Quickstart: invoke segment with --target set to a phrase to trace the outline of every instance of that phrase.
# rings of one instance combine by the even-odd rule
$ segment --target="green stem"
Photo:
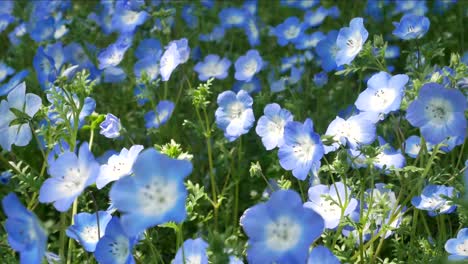
[[[240,166],[242,150],[242,137],[239,138],[238,149],[238,166],[236,170],[235,177],[235,192],[233,218],[233,227],[236,228],[238,223],[238,219],[239,201],[239,192],[240,174],[240,170],[241,166]]]
[[[74,247],[74,240],[71,238],[69,238],[68,243],[67,262],[65,263],[70,264],[72,263],[72,258]],[[75,199],[74,203],[73,201],[71,216],[71,225],[75,224],[74,223],[74,216],[76,215],[78,207],[78,199]]]

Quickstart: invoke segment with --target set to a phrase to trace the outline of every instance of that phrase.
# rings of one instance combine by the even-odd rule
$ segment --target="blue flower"
[[[12,75],[15,71],[15,70],[2,62],[0,62],[0,83],[4,81],[7,76]]]
[[[333,229],[338,226],[342,218],[351,214],[356,208],[358,204],[357,200],[351,197],[351,190],[341,182],[337,182],[331,186],[321,185],[321,184],[310,187],[308,191],[308,196],[309,200],[304,205],[304,206],[313,210],[320,215],[321,215],[325,222],[325,228]]]
[[[218,55],[210,54],[205,57],[203,62],[199,62],[195,65],[194,70],[198,73],[198,77],[200,81],[205,81],[212,77],[219,79],[225,79],[228,75],[228,71],[231,65],[231,61],[225,57],[221,59]]]
[[[333,139],[337,142],[325,147],[325,152],[335,151],[340,145],[349,147],[355,150],[358,146],[371,144],[375,140],[376,134],[376,127],[374,123],[367,115],[363,114],[359,114],[350,117],[346,120],[340,117],[336,117],[329,125],[326,131],[325,135],[333,136]]]
[[[172,115],[175,106],[173,102],[166,100],[164,100],[159,102],[157,106],[155,111],[151,111],[145,114],[144,118],[146,122],[146,128],[159,128],[160,126],[165,124],[169,120]]]
[[[4,171],[0,173],[0,184],[7,185],[9,181],[13,175],[11,171]]]
[[[390,74],[381,71],[370,78],[367,83],[368,87],[359,96],[354,105],[361,111],[372,112],[381,117],[391,112],[399,109],[404,93],[405,86],[410,78],[407,75],[403,74],[392,76]]]
[[[303,125],[302,123],[293,121],[286,124],[284,130],[284,144],[279,148],[278,155],[281,167],[287,170],[292,170],[293,176],[301,180],[305,179],[311,170],[317,169],[320,165],[320,160],[324,154],[324,148],[319,135],[314,132],[313,123],[311,119],[306,119]]]
[[[181,223],[186,217],[185,201],[187,196],[187,192],[184,183],[184,178],[188,176],[192,171],[192,164],[186,160],[179,160],[170,158],[162,154],[151,148],[140,153],[133,166],[134,177],[124,177],[117,181],[112,187],[109,194],[111,200],[114,205],[121,213],[121,219],[123,227],[128,235],[133,236],[137,235],[146,229],[170,221]]]
[[[162,47],[160,41],[156,39],[151,38],[147,38],[147,39],[142,40],[137,47],[134,53],[135,57],[140,60],[144,59],[149,57],[160,58],[162,54]]]
[[[134,66],[134,73],[136,77],[140,79],[142,78],[145,73],[148,78],[151,81],[157,80],[156,79],[160,73],[160,66],[158,62],[159,59],[155,57],[148,57],[137,61]]]
[[[101,189],[110,182],[118,180],[125,176],[131,175],[133,172],[132,167],[139,154],[144,148],[142,145],[134,145],[129,149],[123,148],[119,154],[115,154],[109,157],[106,163],[100,167],[100,172],[96,180],[96,185],[98,189]]]
[[[278,25],[274,28],[272,33],[277,37],[278,44],[281,46],[285,46],[289,43],[294,43],[297,38],[302,34],[305,28],[304,26],[297,17],[289,17],[282,23]]]
[[[441,85],[436,83],[426,83],[420,90],[418,98],[411,103],[407,110],[406,118],[412,126],[420,128],[422,136],[431,144],[438,144],[448,137],[453,136],[464,138],[466,133],[467,123],[464,112],[467,108],[467,103],[463,94],[458,90],[445,88]]]
[[[430,21],[427,17],[414,15],[410,14],[405,14],[401,19],[399,23],[397,22],[393,22],[395,28],[392,33],[396,36],[403,40],[418,39],[422,37],[426,34],[428,30],[430,25]]]
[[[221,24],[225,29],[238,27],[239,28],[243,26],[246,22],[248,17],[248,13],[245,10],[237,8],[225,8],[219,12],[218,16],[221,22]]]
[[[182,9],[181,13],[182,18],[185,22],[187,26],[191,29],[193,29],[197,28],[198,24],[198,18],[195,14],[195,5],[191,4],[186,4]]]
[[[254,18],[249,18],[246,23],[244,27],[245,34],[247,35],[248,41],[251,47],[252,47],[256,46],[260,44],[260,30]],[[244,2],[248,4],[250,2]],[[254,1],[249,1],[252,2]]]
[[[48,172],[51,176],[42,185],[39,192],[39,201],[42,203],[49,203],[53,202],[56,209],[61,212],[67,211],[76,198],[83,192],[86,187],[94,183],[99,172],[99,165],[95,160],[93,155],[89,150],[88,142],[80,145],[78,157],[75,153],[68,151],[63,153],[54,161],[49,164]]]
[[[319,42],[326,37],[322,32],[318,31],[311,34],[302,34],[294,41],[296,49],[303,50],[311,49],[316,47]]]
[[[421,149],[421,140],[419,136],[412,135],[405,140],[405,152],[408,156],[412,158],[416,158],[419,154]],[[432,147],[428,144],[426,144],[426,147],[428,151],[430,151]]]
[[[105,235],[100,239],[95,248],[94,255],[99,264],[105,264],[117,263],[126,264],[135,264],[135,261],[132,255],[132,250],[138,239],[134,237],[129,237],[124,230],[124,225],[118,217],[114,216],[107,225],[105,231]]]
[[[0,87],[0,96],[6,95],[7,94],[11,92],[14,88],[18,86],[29,73],[29,71],[27,70],[23,70],[19,72],[12,77],[10,79],[7,83],[1,86]]]
[[[145,22],[150,16],[146,11],[137,12],[129,9],[123,8],[116,8],[116,12],[114,14],[112,18],[112,28],[117,31],[126,33],[127,32],[133,32],[137,26],[144,24]]]
[[[320,88],[327,84],[328,82],[328,76],[326,72],[324,71],[321,72],[316,74],[315,73],[313,80],[315,85],[319,88]]]
[[[447,214],[451,213],[456,209],[456,205],[453,205],[452,202],[446,200],[443,196],[453,198],[456,196],[454,187],[449,187],[442,185],[435,185],[429,184],[424,187],[420,196],[413,197],[411,201],[412,205],[421,210],[426,210],[430,216],[435,216],[439,214]]]
[[[445,244],[445,250],[452,255],[449,255],[449,260],[463,260],[468,259],[468,228],[463,228],[458,231],[457,236],[456,238],[449,239]]]
[[[26,146],[32,139],[31,127],[30,126],[23,117],[16,116],[12,109],[13,109],[22,113],[29,118],[33,118],[42,106],[42,101],[39,96],[30,93],[26,94],[26,86],[24,82],[15,87],[8,95],[6,100],[2,100],[0,103],[0,145],[4,150],[11,151],[11,145],[22,146]],[[17,119],[18,122],[14,124],[11,123]]]
[[[117,117],[110,113],[108,113],[105,118],[105,119],[100,125],[100,134],[106,137],[107,138],[116,138],[121,135],[120,134],[121,125],[120,121]]]
[[[245,55],[238,58],[235,63],[235,79],[241,81],[250,81],[254,75],[262,69],[263,65],[263,61],[258,51],[256,50],[249,50]]]
[[[329,72],[337,68],[336,60],[336,56],[338,49],[336,42],[339,31],[333,30],[326,35],[326,37],[318,42],[316,48],[316,52],[321,60],[321,65],[324,71]]]
[[[217,99],[218,107],[215,113],[217,127],[224,131],[224,135],[229,141],[233,141],[243,134],[247,133],[253,125],[255,119],[252,108],[253,100],[251,96],[244,90],[240,90],[237,94],[231,91],[225,91],[218,95]]]
[[[215,26],[210,33],[204,34],[200,34],[199,36],[199,40],[204,42],[219,41],[223,39],[225,35],[225,28],[221,26]]]
[[[304,16],[304,23],[308,26],[315,27],[320,26],[328,14],[328,9],[327,9],[322,6],[321,6],[316,9],[317,10],[311,11],[307,11]]]
[[[382,151],[375,157],[374,164],[375,167],[382,170],[384,174],[389,174],[391,169],[397,168],[398,169],[402,168],[406,165],[406,161],[404,155],[402,155],[400,150],[396,150],[386,143],[384,139],[379,136],[378,139],[380,147],[384,147],[383,151]]]
[[[4,226],[8,235],[8,242],[14,250],[20,252],[20,264],[41,264],[45,253],[47,241],[47,237],[36,216],[22,205],[17,196],[13,193],[10,193],[2,199],[2,204],[3,210],[7,218]]]
[[[395,4],[395,8],[394,12],[397,13],[402,13],[407,14],[409,13],[415,15],[422,16],[426,13],[428,9],[426,5],[426,1],[414,0],[407,0],[403,1],[396,1]]]
[[[250,81],[246,82],[244,81],[236,81],[233,86],[232,89],[232,91],[236,92],[236,93],[241,90],[247,91],[249,94],[256,93],[261,91],[261,82],[257,77],[253,77]]]
[[[101,70],[110,67],[119,65],[123,58],[127,49],[127,47],[126,47],[120,43],[113,43],[99,53],[98,58],[99,64],[97,68]]]
[[[326,247],[322,246],[318,246],[314,247],[310,253],[307,262],[307,264],[340,264],[340,262],[336,256]]]
[[[208,264],[208,260],[207,251],[208,245],[201,237],[196,239],[187,239],[183,244],[181,248],[177,252],[173,264],[197,263],[200,264]]]
[[[188,60],[190,52],[190,48],[188,47],[188,43],[187,39],[179,39],[181,40],[171,41],[169,44],[163,54],[160,61],[160,73],[163,81],[168,81],[174,69],[180,64],[184,63]]]
[[[87,252],[94,252],[99,239],[103,237],[105,233],[106,227],[112,217],[110,213],[106,211],[99,211],[97,217],[96,213],[91,214],[89,213],[79,213],[74,216],[74,224],[68,227],[66,231],[67,236],[76,240],[80,243]],[[99,230],[98,227],[98,220],[99,222]]]
[[[27,27],[27,31],[30,35],[31,39],[32,39],[36,42],[39,42],[51,40],[54,36],[55,30],[55,21],[53,17],[49,17],[41,19],[34,20],[32,16],[31,15],[31,20]]]
[[[310,209],[303,207],[300,196],[295,192],[291,190],[280,190],[273,193],[268,201],[264,203],[260,203],[246,210],[240,220],[241,225],[249,238],[247,252],[247,258],[249,263],[305,263],[308,255],[308,250],[313,241],[320,237],[324,229],[324,222],[321,216]]]
[[[271,150],[277,147],[281,147],[284,143],[284,128],[287,122],[293,121],[293,115],[286,109],[282,109],[277,103],[273,103],[265,106],[264,111],[264,115],[259,118],[256,128],[256,132],[262,139],[263,144],[267,150]]]
[[[125,72],[122,68],[118,67],[114,67],[112,66],[104,69],[102,72],[104,78],[103,79],[103,83],[118,83],[124,81],[127,76]]]
[[[345,64],[350,64],[358,54],[361,50],[363,45],[368,37],[368,32],[365,28],[363,24],[363,19],[359,17],[352,19],[350,23],[350,27],[341,28],[337,37],[336,43],[338,50],[336,56],[336,63],[338,67]]]

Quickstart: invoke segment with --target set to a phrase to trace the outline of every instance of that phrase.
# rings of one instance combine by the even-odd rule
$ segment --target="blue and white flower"
[[[200,81],[205,81],[212,77],[219,79],[225,79],[228,75],[228,71],[231,65],[231,61],[225,57],[221,59],[218,55],[210,54],[205,57],[203,62],[199,62],[195,65],[194,70],[198,73],[198,77]]]
[[[442,185],[436,185],[430,184],[426,185],[422,191],[421,195],[413,197],[411,201],[412,205],[421,210],[428,211],[429,216],[435,216],[439,214],[447,214],[451,213],[456,209],[456,205],[453,204],[442,196],[453,198],[456,196],[455,188]]]
[[[452,255],[449,255],[449,260],[464,260],[468,259],[468,228],[463,228],[458,231],[457,236],[456,238],[449,239],[445,244],[445,250]]]
[[[76,240],[80,243],[87,252],[94,252],[97,244],[100,239],[104,236],[107,224],[108,224],[112,217],[110,213],[106,211],[99,211],[96,216],[96,213],[91,214],[89,213],[79,213],[74,216],[74,224],[68,227],[66,231],[67,236]],[[98,218],[99,220],[99,229],[98,226]]]
[[[208,258],[207,253],[208,243],[201,238],[194,239],[187,239],[183,244],[181,248],[177,252],[173,264],[188,264],[193,263],[204,264],[208,264]]]
[[[240,56],[236,61],[234,67],[235,65],[235,79],[241,81],[250,81],[256,73],[257,73],[262,69],[263,65],[263,61],[258,51],[256,50],[249,50],[244,56]]]
[[[363,19],[359,17],[352,19],[350,23],[350,27],[341,28],[337,37],[336,43],[338,50],[336,56],[336,63],[338,67],[345,64],[350,64],[358,54],[361,50],[364,44],[368,37],[368,32],[365,28],[363,24]]]
[[[395,28],[392,33],[396,36],[403,40],[418,39],[424,36],[427,32],[430,26],[430,22],[428,18],[424,16],[419,16],[411,14],[406,14],[401,18],[400,22],[393,22]]]

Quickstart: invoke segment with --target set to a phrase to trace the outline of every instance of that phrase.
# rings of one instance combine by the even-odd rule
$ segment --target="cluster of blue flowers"
[[[7,47],[0,60],[0,189],[6,234],[2,236],[19,256],[20,263],[42,263],[45,257],[49,262],[78,263],[92,257],[99,263],[136,263],[147,261],[181,263],[375,263],[387,238],[395,236],[393,243],[406,243],[439,257],[444,249],[451,260],[468,260],[468,208],[468,176],[466,146],[468,98],[468,55],[444,54],[443,46],[461,48],[442,39],[423,45],[431,31],[456,4],[462,10],[463,4],[452,1],[402,1],[368,0],[361,16],[349,17],[348,3],[321,3],[317,0],[245,1],[241,4],[206,0],[178,3],[156,0],[120,0],[80,3],[64,0],[18,2],[8,0],[0,1],[0,33]],[[175,237],[155,238],[154,229],[173,228]],[[158,250],[157,239],[175,240],[176,248]],[[267,185],[246,178],[245,162],[251,163],[250,175],[263,177]],[[435,244],[429,225],[439,227]],[[437,12],[430,13],[428,4],[434,2]],[[445,216],[458,220],[459,226],[447,221]],[[271,11],[263,11],[261,6],[273,4]],[[424,228],[426,237],[416,233]],[[181,149],[194,151],[193,157]],[[186,145],[175,144],[174,137]],[[418,217],[424,224],[417,228]],[[347,108],[342,112],[332,106]]]

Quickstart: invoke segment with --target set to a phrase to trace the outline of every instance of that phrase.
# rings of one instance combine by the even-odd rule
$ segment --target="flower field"
[[[468,263],[468,149],[466,145],[468,97],[468,2],[463,0],[365,0],[359,1],[321,0],[103,0],[99,1],[57,0],[1,0],[0,5],[0,254],[2,263],[109,264],[153,263],[196,264],[253,264],[422,263]]]

